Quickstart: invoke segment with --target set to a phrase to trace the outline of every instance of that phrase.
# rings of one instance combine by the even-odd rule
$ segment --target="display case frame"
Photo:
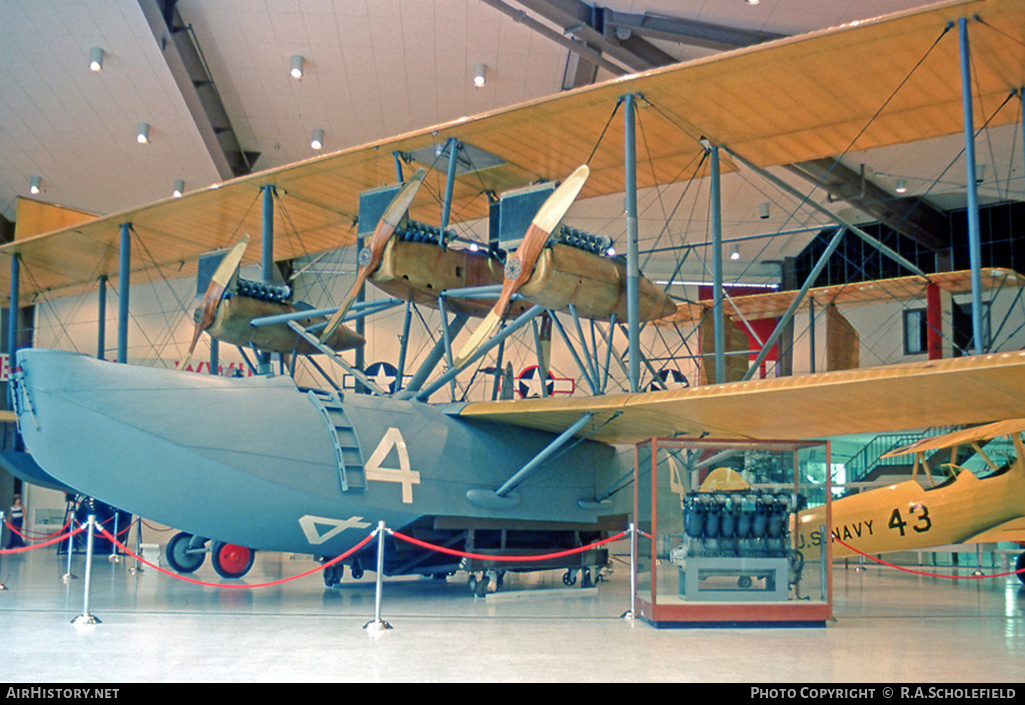
[[[634,594],[633,615],[657,627],[738,626],[779,627],[823,627],[833,619],[831,542],[820,538],[832,535],[831,449],[828,441],[683,439],[653,437],[634,445],[634,524],[638,533],[638,559],[634,564],[633,583],[638,586]],[[682,522],[685,482],[672,476],[672,463],[660,471],[660,455],[683,451],[717,454],[749,455],[752,451],[772,454],[776,459],[792,456],[792,473],[786,482],[773,484],[779,491],[792,491],[795,499],[802,496],[802,490],[823,490],[826,524],[819,528],[817,546],[801,546],[818,553],[812,557],[818,564],[818,584],[815,597],[799,595],[799,583],[788,585],[793,594],[781,599],[778,589],[767,591],[767,600],[745,594],[742,599],[731,599],[728,594],[711,595],[715,590],[695,595],[692,589],[688,600],[684,586],[686,569],[668,560],[676,519],[670,515],[676,495],[680,494],[679,511]],[[823,483],[811,483],[800,473],[810,453],[819,454],[824,464]],[[724,564],[760,575],[772,570],[771,562],[733,563]],[[787,539],[792,550],[797,550],[797,513],[789,515]],[[679,589],[666,589],[673,583],[666,571],[677,574]],[[758,492],[770,485],[751,483],[751,491]],[[697,481],[691,491],[704,490]]]

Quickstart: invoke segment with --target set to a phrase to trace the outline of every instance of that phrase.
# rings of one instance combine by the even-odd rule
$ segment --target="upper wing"
[[[586,160],[592,173],[581,199],[624,191],[622,130],[611,129],[600,138],[624,93],[641,95],[646,152],[651,160],[637,175],[640,188],[681,180],[703,151],[698,138],[707,137],[761,166],[798,162],[957,133],[963,129],[956,31],[943,34],[951,21],[972,17],[973,80],[979,109],[997,104],[1025,83],[1025,5],[1018,0],[957,0],[887,17],[785,39],[643,73],[433,127],[226,182],[218,187],[111,215],[0,247],[0,254],[18,254],[31,274],[21,282],[20,293],[26,302],[41,292],[77,293],[101,276],[118,276],[118,238],[122,224],[129,223],[145,243],[145,251],[132,257],[132,271],[164,269],[162,276],[191,274],[198,254],[233,243],[241,233],[261,232],[260,189],[272,185],[287,210],[287,225],[275,233],[274,258],[278,260],[352,244],[359,192],[394,180],[393,153],[411,154],[453,138],[498,158],[497,164],[458,177],[450,210],[464,220],[486,216],[485,191],[500,192],[532,182],[560,179]],[[411,207],[411,218],[436,221],[440,207],[424,195]],[[1016,111],[1006,109],[989,119],[990,127],[1015,121]],[[0,291],[9,291],[8,267],[0,267]],[[254,248],[246,262],[255,261],[260,248]]]
[[[783,439],[794,440],[870,432],[881,432],[949,425],[988,423],[1001,419],[1025,417],[1025,351],[715,385],[676,390],[591,397],[546,398],[517,401],[469,403],[458,412],[461,417],[499,422],[560,433],[589,411],[595,415],[577,435],[614,443],[634,443],[650,438],[683,435],[722,438]]]
[[[802,303],[805,309],[811,301],[822,307],[831,304],[852,305],[925,298],[928,284],[933,284],[952,294],[971,292],[971,271],[963,270],[954,272],[941,272],[929,275],[928,282],[918,275],[813,288],[808,291]],[[724,314],[731,316],[736,315],[748,321],[782,317],[800,292],[794,290],[731,297],[723,302]],[[656,325],[668,325],[676,323],[696,324],[711,311],[712,301],[678,303],[675,314],[652,322]],[[997,268],[985,268],[981,273],[982,287],[987,290],[1025,285],[1025,277],[1012,270]]]
[[[1025,419],[1013,418],[957,431],[937,436],[928,437],[883,454],[880,458],[886,458],[924,451],[938,450],[975,442],[986,441],[998,436],[1004,436],[1025,431]]]

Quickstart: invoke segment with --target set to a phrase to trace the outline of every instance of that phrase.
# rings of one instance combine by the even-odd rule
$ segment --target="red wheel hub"
[[[225,571],[232,573],[237,573],[245,570],[250,560],[251,554],[250,550],[246,547],[232,544],[224,544],[220,549],[217,557],[218,561]]]

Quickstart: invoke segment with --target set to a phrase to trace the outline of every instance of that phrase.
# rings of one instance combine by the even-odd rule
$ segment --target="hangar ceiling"
[[[18,195],[103,215],[167,197],[178,180],[189,190],[203,188],[239,173],[274,168],[316,155],[309,142],[315,129],[324,131],[324,153],[556,93],[566,88],[782,36],[797,34],[930,4],[921,0],[763,0],[612,0],[596,6],[576,0],[439,0],[431,3],[396,0],[74,0],[4,0],[0,14],[0,213],[12,220]],[[956,139],[942,147],[911,145],[844,157],[844,170],[831,173],[836,182],[820,194],[849,209],[855,200],[862,218],[884,219],[897,178],[906,176],[911,198],[930,186],[929,201],[938,210],[963,204],[963,177],[949,175],[939,187],[932,183],[959,148]],[[992,148],[983,200],[1020,198],[1021,160],[1004,145]],[[728,189],[724,203],[726,231],[739,234],[759,225],[757,213],[765,194],[745,183]],[[795,253],[805,240],[780,238],[777,252],[762,252],[765,258]],[[103,71],[91,72],[87,64],[92,47],[103,48]],[[470,80],[475,64],[487,66],[487,85],[476,89]],[[295,55],[304,57],[302,79],[288,76]],[[868,199],[860,175],[868,174],[880,195]],[[817,179],[822,165],[804,164],[794,170]],[[136,143],[138,123],[149,125],[149,144]],[[699,242],[705,234],[682,227],[675,234]],[[203,109],[198,96],[216,94],[214,112]],[[29,196],[32,176],[40,177],[42,193]],[[617,211],[618,205],[594,204],[595,212]]]

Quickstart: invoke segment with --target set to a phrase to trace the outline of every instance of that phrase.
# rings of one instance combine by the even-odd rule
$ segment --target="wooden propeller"
[[[493,335],[508,312],[513,296],[532,276],[537,262],[552,232],[561,220],[578,195],[589,175],[589,166],[583,165],[575,170],[552,194],[539,209],[518,248],[506,261],[505,276],[501,293],[494,306],[460,352],[455,363],[457,367],[462,365]]]
[[[201,333],[210,327],[214,320],[218,306],[241,261],[250,239],[249,234],[244,234],[240,240],[225,254],[213,275],[199,307],[195,313],[195,326],[192,339],[185,359],[180,364],[179,369],[185,370],[190,363]]]
[[[358,255],[359,263],[356,279],[353,286],[321,334],[319,342],[324,343],[336,329],[354,302],[360,289],[365,283],[368,277],[380,266],[386,245],[408,210],[425,176],[425,170],[421,168],[404,183],[387,207],[368,243]]]

